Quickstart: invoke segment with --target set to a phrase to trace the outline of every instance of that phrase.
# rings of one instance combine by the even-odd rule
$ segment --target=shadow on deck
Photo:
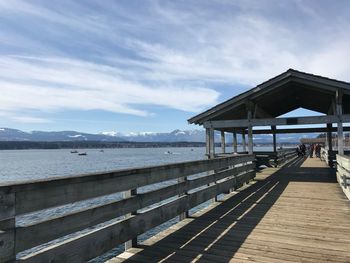
[[[200,212],[151,238],[138,248],[133,248],[108,262],[280,262],[320,262],[324,261],[349,262],[350,254],[350,207],[336,181],[334,171],[326,166],[318,159],[295,159],[281,168],[268,168],[258,173],[256,182],[235,194],[229,195],[221,202],[215,204],[204,211]]]

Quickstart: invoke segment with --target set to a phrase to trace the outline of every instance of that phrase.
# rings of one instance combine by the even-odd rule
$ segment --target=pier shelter
[[[207,110],[189,119],[188,123],[202,125],[206,128],[206,136],[207,154],[210,158],[214,158],[215,154],[215,141],[214,130],[221,131],[221,138],[222,152],[225,153],[225,133],[233,133],[233,151],[237,153],[237,133],[242,136],[243,151],[246,152],[246,135],[248,135],[248,153],[253,154],[253,134],[272,134],[274,152],[276,152],[276,134],[283,133],[327,133],[327,147],[331,152],[332,148],[332,132],[336,132],[338,140],[337,147],[339,154],[344,154],[344,131],[349,131],[349,127],[343,127],[345,123],[350,122],[350,83],[289,69],[285,72],[253,88]],[[319,116],[298,117],[286,118],[278,117],[299,108],[302,108],[314,111],[319,112]],[[280,126],[303,125],[313,125],[318,124],[324,126],[315,128],[308,127],[304,128],[279,128]],[[253,129],[267,126],[270,129]]]
[[[94,259],[111,263],[148,263],[152,262],[175,263],[282,262],[350,262],[350,156],[344,155],[343,132],[350,129],[343,124],[350,122],[350,84],[345,82],[296,71],[291,69],[255,87],[190,119],[190,123],[202,125],[206,128],[206,153],[209,158],[152,166],[105,171],[94,173],[16,182],[0,183],[0,262],[16,262],[35,263],[58,262],[82,263]],[[321,158],[308,158],[304,156],[297,156],[294,150],[276,150],[276,133],[327,132],[328,149],[322,148]],[[264,157],[265,153],[253,152],[253,134],[272,134],[278,166],[256,170],[256,161]],[[280,116],[299,107],[320,112],[320,116],[284,118]],[[339,153],[330,158],[337,164],[335,170],[329,162],[329,152],[336,148],[332,146],[332,132],[337,135]],[[215,153],[214,131],[221,131],[222,153]],[[226,152],[225,133],[233,133],[233,153]],[[283,126],[313,124],[324,125],[320,127],[279,128]],[[243,152],[238,153],[237,134],[242,134]],[[244,147],[248,133],[248,151]],[[125,249],[124,253],[119,253],[122,245]]]

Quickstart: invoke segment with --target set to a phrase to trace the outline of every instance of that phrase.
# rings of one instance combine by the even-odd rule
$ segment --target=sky
[[[89,0],[83,1],[47,0],[0,0],[0,126],[27,130],[73,130],[95,133],[104,131],[131,132],[143,131],[166,132],[176,129],[194,129],[200,126],[187,125],[187,119],[201,112],[291,68],[350,82],[350,1],[344,0],[291,0],[287,1],[275,0],[266,1],[262,0],[207,0],[157,0]],[[313,114],[299,110],[292,114]]]

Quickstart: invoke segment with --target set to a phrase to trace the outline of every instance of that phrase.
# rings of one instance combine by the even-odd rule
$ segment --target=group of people
[[[307,155],[306,154],[306,148],[305,144],[299,144],[297,147],[296,151],[298,156],[298,157],[303,156]]]
[[[297,154],[299,157],[306,156],[308,151],[310,158],[313,158],[314,154],[315,154],[316,157],[320,158],[321,154],[321,145],[319,144],[311,144],[308,148],[304,145],[306,144],[299,144],[296,149]]]
[[[320,158],[321,154],[321,145],[319,144],[312,144],[310,147],[310,158],[313,158],[313,154],[315,153],[315,156],[318,158]]]

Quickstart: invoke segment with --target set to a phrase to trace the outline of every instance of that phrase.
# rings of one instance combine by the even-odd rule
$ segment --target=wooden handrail
[[[350,201],[350,156],[345,155],[341,155],[337,154],[336,156],[337,164],[337,173],[336,171],[337,176],[337,180],[341,187],[344,193]]]
[[[65,258],[72,262],[83,262],[99,255],[122,243],[135,238],[146,231],[204,202],[239,186],[255,177],[254,155],[237,155],[207,160],[186,162],[149,167],[83,175],[70,178],[56,178],[30,182],[0,185],[0,245],[0,262],[13,260],[18,253],[53,240],[122,216],[127,218],[97,228],[24,257],[20,257],[19,261],[32,262],[48,262]],[[26,225],[16,226],[16,220],[19,215],[38,211],[107,195],[129,191],[142,187],[169,181],[172,183],[139,193],[135,190],[135,194],[125,198],[98,205],[86,207],[76,211],[66,212],[57,216]],[[149,206],[153,207],[143,212],[138,211]],[[186,177],[197,174],[195,178]],[[164,203],[170,197],[172,201]],[[176,180],[183,177],[187,180]]]

